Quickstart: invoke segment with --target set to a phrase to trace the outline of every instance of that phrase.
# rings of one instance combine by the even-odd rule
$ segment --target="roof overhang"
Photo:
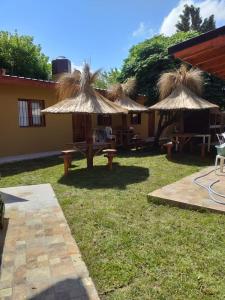
[[[168,49],[168,53],[176,58],[178,58],[204,71],[212,74],[224,80],[225,80],[225,26],[216,29],[208,32],[186,41],[173,46]]]
[[[0,84],[7,84],[11,85],[13,84],[23,86],[44,87],[51,88],[55,88],[57,84],[57,82],[45,80],[36,79],[23,77],[7,75],[2,75],[4,76],[0,76]]]

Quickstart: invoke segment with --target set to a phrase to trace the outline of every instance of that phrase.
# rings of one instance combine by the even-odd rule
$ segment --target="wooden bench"
[[[166,148],[167,154],[168,159],[171,159],[172,158],[172,154],[173,142],[168,142],[162,145],[164,146],[162,147]]]
[[[72,156],[76,151],[77,150],[71,149],[67,150],[65,150],[61,151],[63,160],[64,160],[64,174],[65,176],[68,175],[69,168],[71,168]]]
[[[108,159],[108,165],[107,163],[109,170],[113,170],[112,169],[113,158],[116,156],[117,150],[115,149],[105,149],[103,150],[104,156],[105,157],[109,158]]]

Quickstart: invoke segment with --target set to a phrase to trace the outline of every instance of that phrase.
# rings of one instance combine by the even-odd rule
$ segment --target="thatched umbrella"
[[[92,86],[100,72],[98,71],[92,74],[90,70],[89,64],[85,64],[82,73],[75,72],[71,74],[64,76],[60,79],[58,91],[59,97],[65,99],[52,106],[47,108],[42,111],[43,113],[66,114],[64,113],[80,114],[84,114],[86,119],[86,128],[87,156],[87,166],[92,168],[93,164],[93,148],[92,129],[91,114],[110,114],[127,113],[128,111],[115,103],[114,103],[107,99],[96,91]]]
[[[158,82],[158,86],[160,94],[161,101],[148,108],[151,110],[200,110],[205,109],[218,108],[218,106],[202,98],[201,98],[203,82],[202,73],[200,70],[192,69],[188,70],[186,66],[182,65],[179,69],[175,71],[162,74]]]
[[[186,66],[182,65],[178,70],[169,72],[162,74],[158,82],[158,86],[160,94],[161,101],[148,108],[151,110],[156,110],[160,112],[160,116],[157,135],[156,140],[159,138],[163,130],[174,122],[177,118],[177,112],[187,110],[198,110],[207,109],[218,108],[218,106],[202,98],[201,98],[203,82],[202,72],[196,69],[192,69],[188,70]],[[163,119],[166,114],[167,116],[167,121],[163,124]],[[174,112],[172,115],[171,113],[168,119],[168,112]]]
[[[149,109],[143,105],[140,104],[130,98],[129,95],[134,93],[136,86],[136,80],[132,78],[129,78],[126,83],[122,84],[117,83],[113,85],[108,89],[108,93],[109,97],[113,100],[115,104],[117,104],[125,109],[127,109],[129,113],[136,113],[145,112]],[[127,127],[127,120],[126,115],[122,115],[123,121],[123,127]]]
[[[115,103],[119,105],[128,110],[128,112],[143,112],[148,110],[146,107],[138,103],[130,98],[129,95],[131,94],[131,90],[134,90],[135,88],[136,81],[132,78],[130,79],[128,79],[126,83],[122,84],[119,83],[115,84],[108,89],[108,93],[110,97],[110,94],[112,99],[113,97]]]

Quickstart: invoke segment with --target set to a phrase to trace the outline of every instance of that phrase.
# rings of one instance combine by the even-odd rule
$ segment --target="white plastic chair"
[[[217,171],[217,167],[219,162],[220,168],[220,172],[223,173],[225,158],[225,156],[220,155],[216,155],[215,166],[215,174]]]
[[[116,136],[112,134],[112,128],[110,126],[106,126],[108,127],[105,127],[105,131],[107,139],[111,140],[115,140],[116,138]]]
[[[225,143],[225,133],[220,133],[222,134],[216,134],[218,140],[220,145],[221,145]]]

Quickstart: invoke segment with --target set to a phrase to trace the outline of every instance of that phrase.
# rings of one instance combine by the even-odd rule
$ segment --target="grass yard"
[[[86,162],[79,156],[74,162],[75,167],[68,177],[64,178],[62,161],[57,158],[50,158],[17,163],[0,166],[1,178],[0,187],[45,183],[51,183],[60,202],[71,229],[98,290],[101,299],[129,300],[134,299],[225,299],[225,216],[217,214],[187,210],[152,203],[147,201],[147,193],[197,171],[208,163],[201,163],[199,157],[185,156],[185,160],[178,155],[175,162],[168,161],[164,155],[152,154],[141,152],[122,152],[115,160],[115,164],[112,173],[105,168],[106,158],[98,156],[95,160],[95,168],[90,171],[85,170]]]

